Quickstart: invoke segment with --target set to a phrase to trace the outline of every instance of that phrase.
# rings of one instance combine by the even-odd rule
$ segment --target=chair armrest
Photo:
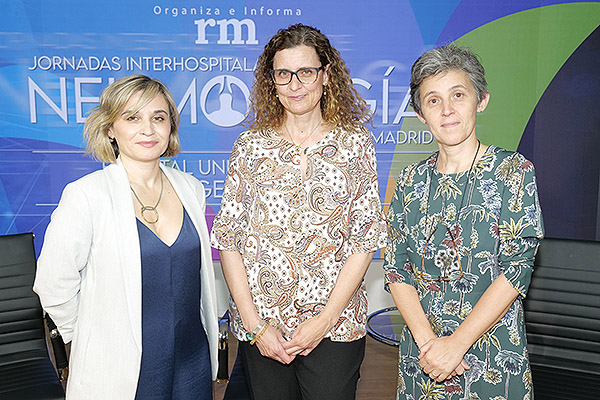
[[[229,378],[228,367],[228,353],[229,347],[228,343],[229,329],[229,312],[227,311],[219,320],[219,330],[218,353],[218,363],[217,382],[221,383],[223,382],[227,382]]]
[[[65,344],[54,322],[48,314],[46,314],[45,317],[48,330],[56,364],[56,367],[61,381],[65,381],[68,377],[69,368],[68,365],[68,358],[66,350]]]

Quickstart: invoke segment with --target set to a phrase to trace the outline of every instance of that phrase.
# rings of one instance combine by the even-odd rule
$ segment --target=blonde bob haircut
[[[261,130],[271,127],[279,128],[283,125],[285,118],[285,111],[281,103],[277,98],[277,91],[271,76],[274,56],[279,51],[304,45],[314,48],[323,67],[327,67],[329,81],[324,87],[320,103],[322,115],[325,121],[336,127],[341,127],[347,130],[353,130],[366,131],[364,124],[372,120],[372,115],[365,100],[360,96],[354,87],[348,70],[340,54],[330,43],[327,37],[316,28],[299,23],[278,31],[265,46],[263,52],[258,58],[254,76],[254,82],[250,97],[250,106],[245,125],[249,128],[255,130]]]
[[[160,81],[141,74],[125,76],[111,84],[101,93],[100,104],[92,110],[85,122],[84,129],[84,137],[86,141],[86,155],[90,155],[101,162],[115,163],[119,153],[117,142],[109,138],[108,133],[114,122],[118,120],[123,112],[127,103],[134,94],[140,93],[139,99],[130,112],[128,116],[137,113],[146,105],[153,100],[156,95],[161,94],[164,98],[168,105],[171,131],[167,148],[161,157],[172,157],[177,155],[181,150],[178,132],[180,117],[173,98],[167,87]]]

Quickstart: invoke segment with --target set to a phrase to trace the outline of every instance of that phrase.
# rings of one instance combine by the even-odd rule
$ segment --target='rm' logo
[[[224,19],[216,21],[217,20],[211,18],[209,19],[203,19],[195,20],[194,22],[197,26],[197,38],[195,42],[197,44],[209,44],[209,42],[206,38],[206,32],[208,27],[213,27],[218,24],[219,26],[219,38],[216,44],[258,44],[256,37],[256,28],[254,22],[250,19],[236,20],[238,19]],[[244,24],[247,28],[247,39],[245,42],[242,38],[242,27]],[[233,25],[233,40],[228,40],[228,27]]]

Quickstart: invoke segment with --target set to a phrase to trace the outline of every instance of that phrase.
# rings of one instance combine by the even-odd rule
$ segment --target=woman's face
[[[168,104],[162,95],[158,94],[137,113],[130,115],[140,95],[139,91],[131,97],[125,106],[121,114],[108,131],[109,138],[114,138],[117,142],[122,160],[147,161],[157,161],[167,148],[171,131],[170,117]]]
[[[287,113],[298,116],[316,112],[320,112],[320,102],[323,92],[323,85],[328,82],[327,69],[319,70],[317,78],[312,84],[304,84],[299,81],[296,76],[292,76],[290,83],[283,85],[276,85],[277,92],[279,100],[283,106]],[[273,61],[273,69],[285,69],[294,72],[298,71],[300,68],[311,67],[317,68],[322,66],[318,56],[314,48],[310,46],[301,45],[292,48],[281,50],[275,53]]]
[[[422,115],[418,115],[419,119],[429,127],[439,146],[452,146],[459,145],[470,140],[476,140],[476,115],[485,109],[489,100],[489,92],[478,102],[475,90],[467,74],[461,70],[450,70],[445,72],[425,78],[420,87],[420,96]]]

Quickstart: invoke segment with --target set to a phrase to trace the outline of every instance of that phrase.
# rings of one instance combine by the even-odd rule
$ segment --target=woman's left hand
[[[334,287],[324,308],[315,316],[302,322],[294,332],[291,339],[286,343],[284,343],[284,348],[290,356],[300,355],[305,356],[309,354],[322,340],[338,321],[340,316],[361,283],[375,252],[357,253],[349,255],[344,264],[338,277]]]
[[[331,328],[330,324],[321,316],[318,315],[301,323],[292,335],[291,340],[283,344],[283,347],[290,356],[294,356],[298,355],[305,356],[309,354],[322,340],[327,334]]]
[[[440,337],[429,340],[426,344],[421,347],[419,357],[419,364],[425,373],[437,382],[441,382],[452,376],[461,373],[470,368],[463,360],[466,350],[463,352],[452,336]]]
[[[463,369],[469,369],[463,359],[465,354],[477,339],[494,326],[508,310],[518,296],[518,292],[508,281],[503,272],[484,292],[469,314],[454,332],[449,336],[434,338],[425,343],[420,349],[419,363],[425,373],[438,382],[445,380],[454,372],[459,375]]]

